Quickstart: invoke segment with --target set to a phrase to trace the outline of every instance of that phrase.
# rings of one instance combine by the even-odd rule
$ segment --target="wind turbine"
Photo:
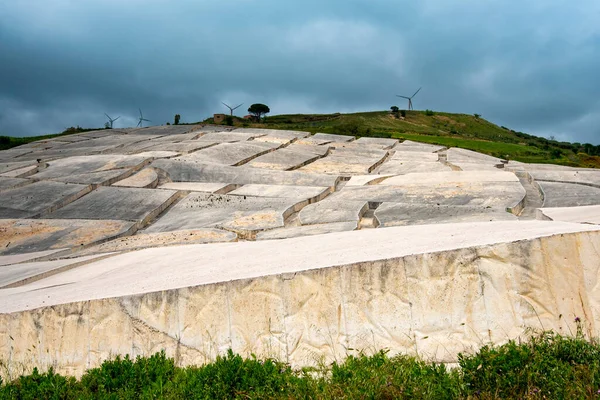
[[[226,106],[226,107],[230,109],[230,115],[233,116],[233,111],[243,105],[243,103],[236,106],[232,108],[232,107],[223,102],[221,103]]]
[[[143,127],[143,121],[151,122],[150,120],[143,118],[143,115],[141,109],[139,109],[140,117],[139,116],[139,121],[137,125],[137,127]]]
[[[422,88],[419,88],[413,95],[409,97],[405,96],[397,95],[395,96],[403,98],[408,99],[408,110],[412,110],[413,109],[412,100]]]
[[[109,121],[109,125],[112,130],[113,126],[113,122],[119,119],[120,117],[121,116],[114,118],[114,119],[109,116],[109,115],[105,113],[105,115],[108,119]]]

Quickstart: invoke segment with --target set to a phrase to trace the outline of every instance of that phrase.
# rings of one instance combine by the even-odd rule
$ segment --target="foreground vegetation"
[[[273,360],[244,359],[230,352],[212,363],[201,367],[177,367],[173,360],[160,353],[147,358],[139,357],[134,361],[126,357],[104,362],[101,367],[89,370],[80,380],[55,374],[52,370],[42,374],[37,372],[0,385],[0,399],[82,399],[91,398],[114,399],[153,398],[176,399],[318,399],[496,399],[585,399],[600,398],[600,344],[594,340],[586,340],[579,329],[577,337],[569,338],[547,332],[533,336],[525,343],[510,342],[498,347],[485,346],[473,355],[459,355],[459,367],[450,369],[443,365],[404,356],[389,357],[384,351],[371,356],[349,357],[342,363],[318,369],[294,370],[284,363]]]

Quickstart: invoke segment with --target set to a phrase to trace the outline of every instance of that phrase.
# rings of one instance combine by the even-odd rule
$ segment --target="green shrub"
[[[600,346],[596,340],[585,339],[581,323],[577,320],[577,333],[575,339],[547,332],[533,336],[526,342],[511,341],[501,346],[484,346],[474,354],[459,354],[457,369],[449,369],[444,365],[402,355],[390,357],[384,350],[373,355],[349,356],[342,362],[321,368],[293,370],[288,364],[270,359],[244,358],[230,351],[205,366],[176,367],[174,361],[161,352],[149,357],[138,357],[134,360],[127,356],[104,362],[100,367],[88,370],[80,380],[55,374],[52,369],[41,375],[36,368],[31,375],[22,376],[11,382],[0,382],[0,399],[231,399],[497,399],[520,399],[543,398],[553,399],[600,398]]]
[[[435,114],[432,110],[426,109],[425,111],[425,115],[430,116],[434,116]]]

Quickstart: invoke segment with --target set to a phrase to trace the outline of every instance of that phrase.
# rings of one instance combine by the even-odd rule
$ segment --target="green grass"
[[[595,340],[586,339],[579,328],[577,336],[570,338],[547,332],[535,335],[522,344],[513,341],[501,346],[485,346],[473,355],[459,355],[458,368],[448,368],[444,365],[400,355],[391,357],[383,351],[371,356],[348,357],[345,361],[321,368],[294,370],[287,364],[274,360],[245,359],[230,352],[207,365],[182,368],[162,353],[133,360],[127,357],[104,362],[100,367],[88,370],[79,380],[55,374],[52,370],[45,373],[35,371],[31,374],[0,385],[0,399],[217,399],[495,399],[595,399],[600,397],[600,344]]]

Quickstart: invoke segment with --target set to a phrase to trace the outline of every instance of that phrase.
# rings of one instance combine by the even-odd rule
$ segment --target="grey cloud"
[[[263,102],[270,105],[273,113],[360,111],[367,109],[386,109],[392,104],[402,105],[394,95],[424,86],[414,106],[454,112],[479,113],[497,123],[534,134],[559,137],[582,142],[600,143],[600,109],[596,94],[600,92],[600,80],[595,77],[600,69],[600,30],[593,22],[600,19],[600,7],[592,0],[586,0],[578,7],[568,7],[565,0],[482,2],[467,0],[458,8],[455,2],[436,0],[414,2],[385,0],[316,2],[234,1],[181,1],[174,4],[163,0],[120,2],[114,0],[75,2],[31,0],[27,8],[20,2],[5,4],[0,16],[0,132],[12,135],[30,135],[60,131],[69,125],[102,126],[105,112],[122,116],[120,123],[134,124],[138,106],[155,124],[170,121],[175,113],[180,113],[185,121],[198,121],[222,109],[221,100],[236,102]]]

